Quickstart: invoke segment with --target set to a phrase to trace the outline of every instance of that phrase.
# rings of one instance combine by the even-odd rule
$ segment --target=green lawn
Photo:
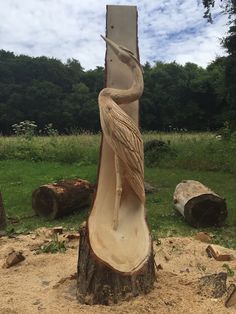
[[[31,206],[31,194],[33,190],[43,184],[69,178],[79,177],[94,182],[96,181],[97,166],[95,164],[71,163],[46,162],[44,161],[37,162],[31,161],[9,160],[2,160],[0,163],[0,186],[8,216],[21,218],[19,222],[8,226],[8,231],[12,228],[19,232],[31,230],[40,226],[50,226],[61,225],[67,228],[72,228],[77,229],[79,225],[88,215],[88,208],[79,213],[74,214],[64,218],[52,221],[37,217],[26,218],[33,214]],[[198,180],[207,185],[217,193],[226,198],[229,212],[225,228],[214,228],[206,229],[215,235],[215,242],[220,242],[227,246],[236,247],[236,242],[235,238],[236,232],[236,199],[235,195],[236,187],[236,177],[232,174],[224,172],[215,172],[194,170],[154,168],[146,168],[145,175],[145,180],[157,187],[157,192],[147,196],[147,203],[148,219],[151,230],[155,237],[179,235],[187,235],[195,233],[199,231],[191,227],[173,210],[172,201],[173,193],[176,185],[183,179],[193,179]]]

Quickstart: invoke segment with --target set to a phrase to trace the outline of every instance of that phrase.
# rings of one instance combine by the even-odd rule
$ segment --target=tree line
[[[0,50],[0,132],[4,134],[12,134],[12,125],[25,120],[35,121],[37,125],[41,128],[50,123],[61,133],[68,133],[75,129],[86,130],[96,132],[100,130],[99,115],[97,99],[99,91],[104,87],[104,70],[102,66],[92,70],[85,71],[77,60],[73,59],[63,63],[59,60],[45,57],[31,57],[23,55],[17,56],[12,52]],[[176,129],[181,130],[215,130],[221,127],[225,121],[230,121],[236,117],[236,93],[233,87],[234,80],[230,81],[227,71],[229,57],[222,57],[217,59],[205,69],[193,63],[187,63],[181,66],[175,62],[169,63],[157,62],[153,65],[146,63],[144,67],[144,76],[145,90],[140,102],[140,124],[143,130],[171,130]]]
[[[85,71],[78,60],[70,59],[65,63],[54,58],[40,57],[31,57],[23,55],[16,56],[13,52],[0,50],[0,134],[11,134],[13,125],[25,120],[34,121],[41,128],[51,123],[60,133],[69,133],[73,130],[88,130],[92,132],[100,131],[99,114],[97,99],[99,92],[104,86],[104,67],[98,67],[93,70]],[[230,129],[236,130],[236,10],[236,0],[221,0],[224,5],[222,10],[224,14],[228,14],[229,22],[229,28],[227,36],[222,40],[222,44],[228,53],[227,57],[218,57],[205,69],[193,63],[188,63],[181,65],[174,62],[169,63],[157,62],[151,66],[148,62],[144,66],[144,82],[145,86],[144,93],[140,101],[140,125],[143,130],[190,130],[199,131],[220,129],[226,122]],[[215,4],[215,0],[203,0],[203,4],[206,9],[205,16],[211,23],[213,19],[211,13],[212,8]]]

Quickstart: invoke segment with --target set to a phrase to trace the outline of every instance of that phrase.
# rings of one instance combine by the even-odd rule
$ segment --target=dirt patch
[[[217,314],[236,313],[236,306],[227,309],[224,305],[226,295],[220,298],[213,298],[199,291],[199,279],[204,276],[225,271],[226,267],[222,265],[226,264],[235,274],[227,277],[227,286],[236,281],[236,260],[225,262],[217,261],[213,258],[208,257],[206,251],[207,244],[191,238],[169,238],[161,239],[161,245],[155,245],[156,263],[162,265],[163,270],[158,271],[154,290],[146,296],[141,296],[127,302],[112,306],[88,306],[78,304],[76,298],[76,279],[74,275],[76,271],[78,250],[78,239],[70,240],[69,247],[65,253],[48,254],[44,253],[37,255],[32,249],[45,241],[45,233],[36,235],[19,236],[15,238],[0,237],[0,313],[4,314],[65,313],[86,313],[90,314],[103,313],[117,313],[121,314],[138,313],[177,313],[197,313],[202,314],[219,313]],[[24,252],[25,260],[10,268],[1,268],[10,249]],[[236,255],[236,251],[216,246],[214,247],[222,253]]]

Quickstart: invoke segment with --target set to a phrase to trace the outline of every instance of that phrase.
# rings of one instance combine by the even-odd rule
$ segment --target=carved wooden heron
[[[133,79],[132,85],[129,89],[125,90],[110,88],[104,88],[99,95],[99,105],[101,125],[105,139],[114,152],[115,158],[116,184],[116,193],[113,217],[113,229],[116,230],[118,226],[118,214],[124,183],[127,183],[142,203],[145,202],[144,180],[143,151],[143,141],[139,130],[132,118],[122,110],[119,104],[125,104],[139,99],[143,92],[143,78],[141,65],[132,52],[126,48],[118,45],[109,39],[102,36],[102,37],[107,43],[121,62],[127,65],[130,69],[132,73]]]

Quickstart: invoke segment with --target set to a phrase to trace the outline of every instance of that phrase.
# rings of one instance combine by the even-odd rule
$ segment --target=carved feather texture
[[[124,167],[123,176],[126,179],[130,186],[143,203],[145,199],[144,184],[144,169],[143,162],[144,158],[143,151],[143,142],[141,134],[138,128],[130,117],[109,97],[105,97],[99,96],[100,117],[102,129],[108,143],[119,158],[121,160]]]

